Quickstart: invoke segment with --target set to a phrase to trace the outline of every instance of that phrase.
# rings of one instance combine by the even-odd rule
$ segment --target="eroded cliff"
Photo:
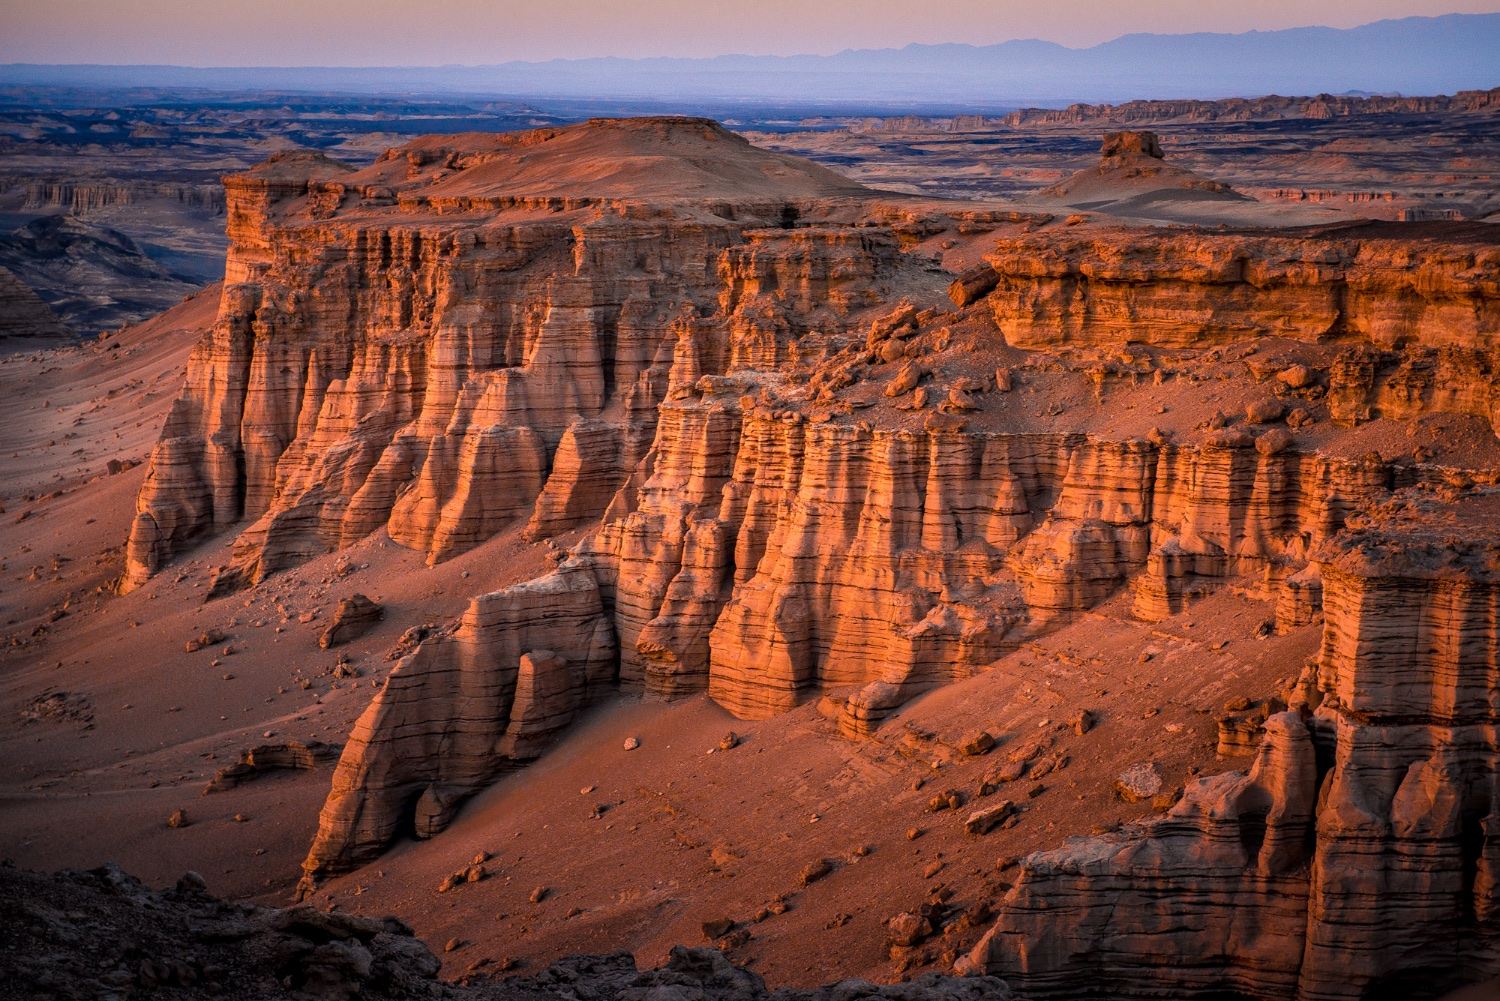
[[[1476,230],[1229,233],[1112,231],[978,206],[887,197],[694,120],[644,120],[494,137],[419,140],[354,173],[316,154],[286,154],[227,184],[231,250],[219,321],[196,352],[140,494],[124,586],[137,586],[206,534],[243,523],[216,596],[379,531],[437,562],[513,531],[534,539],[584,530],[550,575],[474,596],[466,614],[400,660],[349,738],[304,867],[309,881],[372,858],[402,832],[439,833],[465,798],[541,750],[586,707],[616,689],[662,700],[702,691],[740,717],[766,717],[823,694],[846,735],[865,736],[912,696],[979,671],[1027,640],[1125,590],[1138,618],[1161,620],[1227,583],[1275,604],[1274,630],[1299,629],[1328,614],[1324,654],[1287,713],[1270,718],[1251,774],[1210,778],[1149,832],[1033,858],[973,964],[1015,976],[1027,991],[1076,990],[1079,969],[1134,988],[1351,998],[1378,977],[1426,963],[1398,942],[1415,919],[1474,929],[1458,958],[1488,955],[1486,871],[1481,771],[1495,671],[1493,582],[1471,551],[1432,580],[1464,581],[1445,592],[1360,557],[1393,506],[1458,495],[1496,474],[1389,428],[1441,414],[1479,426],[1493,444],[1500,252]],[[1387,830],[1384,785],[1421,762],[1401,823],[1441,833],[1419,850]],[[1372,854],[1409,907],[1375,903],[1357,878]],[[1188,889],[1129,927],[1109,920],[1122,893],[1163,898]],[[965,240],[987,253],[955,279],[937,260]],[[1205,957],[1189,969],[1166,962],[1164,941]],[[1368,424],[1367,445],[1346,447],[1341,429]],[[1370,977],[1351,981],[1346,967],[1364,952]]]
[[[1179,997],[1348,998],[1432,996],[1446,987],[1495,976],[1500,967],[1500,942],[1494,934],[1497,803],[1494,695],[1500,671],[1495,623],[1500,601],[1500,542],[1495,533],[1500,496],[1491,486],[1455,502],[1445,491],[1404,490],[1327,541],[1319,553],[1327,615],[1322,651],[1289,694],[1292,710],[1269,718],[1254,767],[1198,781],[1164,820],[1029,857],[997,923],[962,966],[1004,975],[1029,997],[1075,997],[1080,974],[1110,997],[1147,997],[1165,986]],[[1151,990],[1138,979],[1150,970]]]

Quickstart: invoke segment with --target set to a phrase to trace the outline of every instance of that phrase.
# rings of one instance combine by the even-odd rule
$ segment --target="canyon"
[[[629,949],[646,962],[713,963],[668,947],[699,936],[759,975],[809,987],[841,976],[926,978],[925,996],[1364,999],[1422,996],[1497,977],[1495,692],[1500,685],[1500,229],[1481,221],[1368,219],[1334,208],[1267,201],[1148,132],[1115,133],[1023,199],[957,198],[872,187],[798,155],[796,133],[762,147],[706,118],[650,117],[412,139],[360,165],[308,150],[284,150],[224,181],[224,282],[89,348],[5,361],[0,383],[31,379],[47,400],[9,399],[14,488],[5,497],[10,575],[32,562],[25,595],[8,600],[7,750],[22,760],[5,834],[27,866],[71,859],[52,839],[92,804],[51,792],[73,777],[113,801],[141,865],[168,836],[185,858],[220,867],[238,896],[294,893],[317,910],[402,914],[474,979],[580,952]],[[127,718],[160,710],[187,736],[170,746]],[[1493,111],[1470,98],[1399,111],[1464,115]],[[183,801],[226,758],[236,781]],[[260,812],[296,818],[257,835]]]

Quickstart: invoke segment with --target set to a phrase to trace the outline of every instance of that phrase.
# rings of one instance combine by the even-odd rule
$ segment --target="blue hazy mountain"
[[[1242,33],[1130,34],[1092,47],[1076,49],[1041,40],[1019,40],[991,45],[941,44],[844,51],[833,55],[766,56],[728,55],[706,58],[600,58],[502,63],[488,66],[235,68],[12,64],[0,66],[0,85],[191,87],[215,90],[260,89],[371,92],[469,93],[531,97],[646,99],[709,99],[813,103],[963,104],[990,107],[1065,101],[1361,92],[1431,94],[1492,87],[1500,82],[1500,17],[1500,13],[1385,20],[1350,29],[1307,27]]]

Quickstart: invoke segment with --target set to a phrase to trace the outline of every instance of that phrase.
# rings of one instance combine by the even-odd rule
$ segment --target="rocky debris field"
[[[44,876],[0,864],[0,922],[6,929],[6,947],[0,951],[0,999],[60,1001],[134,998],[317,1001],[555,1001],[643,1001],[672,998],[727,1001],[1002,1001],[1011,994],[998,979],[928,976],[897,986],[848,981],[813,990],[768,990],[760,977],[733,964],[713,948],[677,948],[663,968],[641,972],[629,954],[569,958],[535,974],[508,980],[476,974],[457,985],[438,980],[439,961],[403,922],[300,907],[281,909],[223,901],[211,896],[197,873],[186,873],[167,891],[154,891],[115,866]]]

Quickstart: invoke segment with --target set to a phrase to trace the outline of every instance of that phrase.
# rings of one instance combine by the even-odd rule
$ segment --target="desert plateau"
[[[1149,1001],[1477,1001],[1500,993],[1500,62],[1486,63],[1496,12],[1223,34],[1130,34],[1092,46],[1011,41],[742,57],[681,27],[695,54],[629,48],[628,33],[546,57],[558,29],[517,21],[518,61],[319,62],[224,31],[237,54],[168,66],[127,30],[92,50],[81,17],[67,34],[23,0],[0,63],[0,998],[497,1001]],[[266,3],[272,14],[427,52],[343,5]],[[1321,76],[1340,92],[1271,93]],[[145,22],[187,43],[198,26]],[[1143,4],[1135,30],[1165,32]]]

